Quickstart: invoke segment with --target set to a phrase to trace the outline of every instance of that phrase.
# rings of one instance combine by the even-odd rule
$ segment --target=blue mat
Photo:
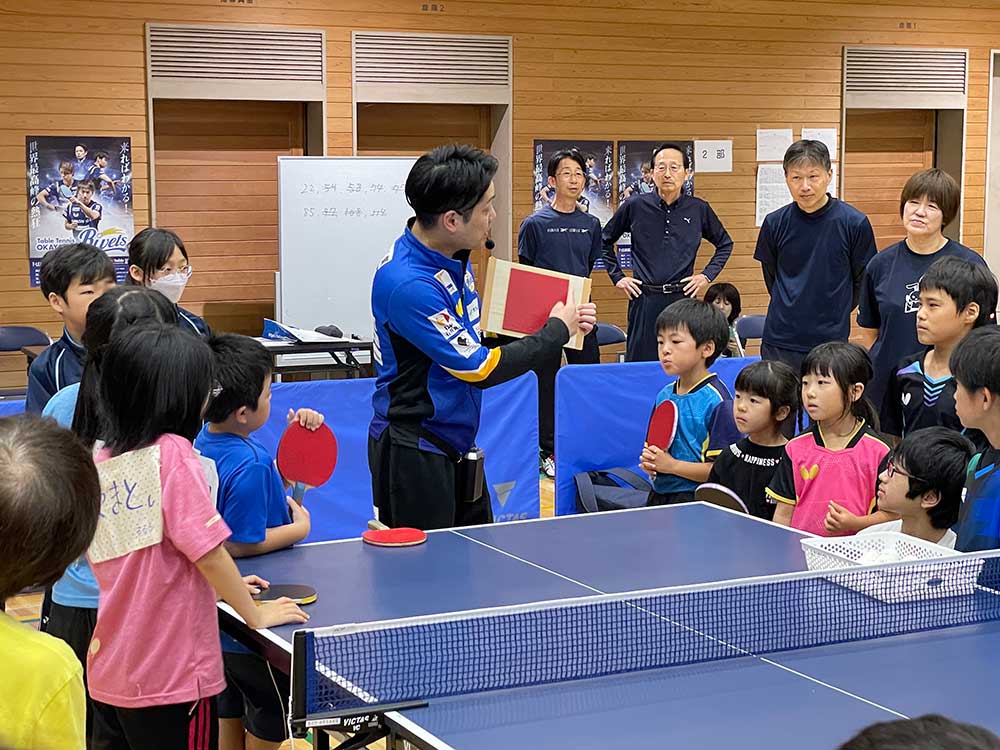
[[[269,422],[255,434],[270,451],[274,452],[286,425],[285,419],[288,409],[312,408],[322,412],[337,438],[339,453],[337,468],[328,484],[306,492],[306,506],[312,515],[312,529],[307,541],[321,541],[359,536],[367,527],[367,521],[373,517],[371,483],[367,457],[368,426],[372,416],[371,400],[375,381],[371,379],[302,382],[272,385],[272,413]],[[539,516],[538,463],[537,379],[532,372],[520,378],[484,392],[481,429],[477,442],[486,452],[486,476],[490,483],[496,520],[535,518]]]
[[[658,362],[643,362],[565,366],[558,372],[555,400],[556,483],[555,494],[555,511],[557,515],[576,513],[574,475],[580,472],[618,467],[637,467],[649,416],[657,393],[674,378],[666,376]],[[738,373],[758,357],[747,358],[721,358],[711,368],[732,391]]]

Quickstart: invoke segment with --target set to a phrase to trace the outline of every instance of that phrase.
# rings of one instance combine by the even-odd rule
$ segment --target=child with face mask
[[[193,270],[189,262],[188,254],[180,237],[171,230],[151,227],[138,232],[129,244],[129,268],[126,283],[147,286],[160,292],[177,307],[179,327],[202,336],[208,336],[209,328],[202,318],[182,308],[178,304]]]

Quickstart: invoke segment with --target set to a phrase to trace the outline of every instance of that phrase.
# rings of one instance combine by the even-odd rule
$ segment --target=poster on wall
[[[127,246],[134,233],[131,142],[129,137],[102,137],[28,136],[26,141],[29,264],[30,284],[39,286],[38,273],[42,258],[50,251],[64,244],[81,242],[90,244],[107,253],[114,260],[118,282],[123,282],[127,268]]]
[[[573,148],[578,149],[584,157],[586,164],[587,184],[579,201],[579,207],[597,217],[603,226],[612,216],[613,176],[614,170],[613,145],[610,141],[558,140],[534,140],[534,211],[551,203],[554,198],[554,191],[548,187],[547,165],[550,157],[559,150]]]

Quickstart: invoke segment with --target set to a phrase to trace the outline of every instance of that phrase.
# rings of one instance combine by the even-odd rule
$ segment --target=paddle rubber
[[[728,488],[722,485],[713,483],[705,483],[696,488],[695,493],[695,500],[700,501],[739,512],[748,513],[748,509],[742,499],[734,492]]]
[[[301,485],[316,487],[323,485],[329,480],[336,466],[338,452],[337,441],[332,431],[324,423],[313,432],[294,421],[285,431],[278,446],[277,462],[280,473],[288,481]],[[296,500],[302,496],[296,487]]]
[[[298,605],[305,605],[313,603],[317,600],[317,592],[313,587],[305,585],[293,584],[272,584],[272,585],[256,594],[252,598],[258,602],[263,602],[275,600],[284,597],[291,599]]]
[[[672,400],[664,400],[652,411],[647,430],[646,443],[659,448],[664,451],[668,451],[676,435],[678,420],[677,406]]]
[[[362,540],[370,545],[386,547],[401,547],[418,545],[424,543],[427,537],[426,533],[418,529],[403,527],[364,531],[362,535]]]

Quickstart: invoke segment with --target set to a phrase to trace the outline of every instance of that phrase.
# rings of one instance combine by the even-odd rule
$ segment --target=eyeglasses
[[[566,170],[562,170],[558,172],[556,176],[561,178],[568,179],[573,177],[584,178],[584,173],[579,170],[574,171]]]
[[[673,174],[677,174],[683,171],[683,165],[674,163],[670,164],[658,164],[654,167],[654,171],[661,174],[669,170]]]
[[[153,275],[153,279],[158,279],[169,275],[178,274],[182,275],[189,280],[193,272],[193,266],[189,265],[179,269],[162,268],[156,271]]]
[[[927,480],[915,475],[908,473],[897,467],[893,461],[888,461],[886,469],[887,478],[893,477],[897,473],[902,476],[911,479],[917,479],[915,480],[926,482]]]

